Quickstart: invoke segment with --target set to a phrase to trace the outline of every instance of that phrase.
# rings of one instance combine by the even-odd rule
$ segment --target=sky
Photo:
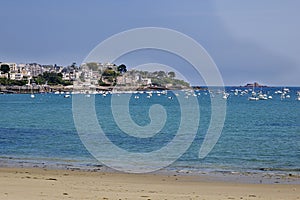
[[[216,64],[222,76],[225,85],[241,85],[255,81],[266,85],[277,86],[300,86],[300,1],[296,0],[208,0],[189,0],[181,1],[165,0],[161,1],[157,0],[148,1],[144,0],[114,0],[110,1],[98,0],[11,0],[0,0],[0,62],[10,62],[23,63],[36,62],[42,64],[55,64],[67,66],[74,62],[81,64],[91,50],[101,42],[113,35],[133,28],[150,27],[159,27],[172,29],[187,35],[192,38],[204,47]],[[117,61],[126,64],[129,68],[141,65],[145,62],[167,64],[171,66],[180,64],[183,69],[190,67],[183,61],[155,52],[145,52],[123,57]],[[187,69],[185,75],[193,85],[203,85],[202,80],[195,76],[193,71]]]

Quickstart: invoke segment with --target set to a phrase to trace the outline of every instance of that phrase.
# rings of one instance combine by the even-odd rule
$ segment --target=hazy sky
[[[205,48],[218,66],[226,85],[241,85],[251,81],[257,81],[269,85],[279,85],[300,86],[300,1],[296,0],[201,0],[190,1],[158,0],[147,1],[143,0],[114,0],[108,1],[94,0],[50,0],[1,0],[0,5],[0,62],[15,62],[19,63],[36,62],[43,64],[51,64],[68,65],[73,62],[81,63],[90,51],[102,41],[112,35],[129,29],[141,27],[164,27],[179,31],[193,38]],[[145,55],[130,56],[122,61],[127,65],[133,67]],[[202,84],[196,79],[191,79],[192,84]],[[158,57],[157,53],[149,53],[150,57]],[[194,77],[190,71],[189,77]],[[151,61],[148,56],[147,61]]]

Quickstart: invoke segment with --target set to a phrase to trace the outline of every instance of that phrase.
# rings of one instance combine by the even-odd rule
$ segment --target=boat
[[[224,92],[223,95],[222,99],[223,98],[224,99],[228,99],[229,95],[229,93]]]
[[[33,86],[31,82],[31,79],[28,79],[28,84],[26,85],[30,86],[31,92],[30,98],[35,98],[35,95],[33,93]]]
[[[280,97],[281,100],[285,99],[285,93],[282,93]]]
[[[259,100],[268,100],[268,98],[266,94],[262,94],[262,91],[261,94],[260,92],[258,96]]]
[[[288,93],[290,92],[289,88],[283,88],[283,92]]]
[[[258,101],[260,99],[258,97],[252,96],[247,99],[250,101]]]
[[[256,96],[256,93],[254,89],[254,84],[253,87],[251,95],[248,99],[250,101],[258,101],[259,99],[260,98]]]

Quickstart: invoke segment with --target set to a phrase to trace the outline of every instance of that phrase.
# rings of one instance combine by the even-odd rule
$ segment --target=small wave
[[[255,170],[264,171],[276,171],[281,172],[279,171],[286,172],[300,172],[300,168],[255,168]]]

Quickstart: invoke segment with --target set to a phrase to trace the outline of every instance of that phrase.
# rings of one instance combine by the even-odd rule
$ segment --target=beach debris
[[[57,181],[57,179],[55,178],[48,178],[46,179],[45,180]]]

